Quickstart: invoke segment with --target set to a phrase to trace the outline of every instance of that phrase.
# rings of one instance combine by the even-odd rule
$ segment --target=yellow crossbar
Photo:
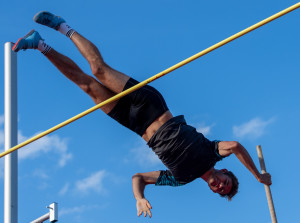
[[[71,123],[82,117],[87,115],[96,110],[107,104],[119,99],[132,92],[163,76],[183,66],[204,55],[209,53],[218,48],[246,34],[274,20],[300,7],[300,2],[296,4],[271,16],[266,19],[259,22],[243,30],[208,48],[182,61],[167,69],[136,85],[108,99],[103,102],[98,104],[91,108],[67,120],[43,132],[19,144],[11,148],[0,154],[0,158],[33,142],[38,139],[43,137]]]

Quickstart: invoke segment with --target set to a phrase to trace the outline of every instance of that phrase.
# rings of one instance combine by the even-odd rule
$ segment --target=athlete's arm
[[[219,142],[219,153],[220,155],[225,157],[231,155],[233,152],[240,161],[254,176],[258,181],[267,185],[272,185],[271,176],[269,173],[260,174],[255,165],[251,157],[247,151],[240,143],[233,141],[223,141]]]
[[[150,219],[152,215],[150,209],[152,209],[152,208],[148,200],[147,201],[144,195],[144,192],[146,185],[151,184],[155,184],[160,175],[160,171],[152,171],[154,172],[140,173],[136,173],[132,178],[133,193],[135,198],[137,201],[136,205],[137,207],[137,214],[138,216],[142,215],[143,212],[145,217],[146,217],[148,212]]]

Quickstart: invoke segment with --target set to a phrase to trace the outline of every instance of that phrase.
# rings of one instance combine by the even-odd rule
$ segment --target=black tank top
[[[176,180],[181,183],[188,183],[202,176],[207,171],[215,165],[217,161],[221,160],[221,157],[218,157],[216,151],[216,142],[211,141],[204,137],[202,133],[198,133],[195,128],[187,124],[183,115],[181,115],[171,119],[158,129],[158,130],[151,138],[148,143],[149,147],[156,153],[159,158],[170,171]]]

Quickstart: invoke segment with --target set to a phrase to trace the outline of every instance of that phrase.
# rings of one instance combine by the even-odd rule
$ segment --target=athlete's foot
[[[65,21],[64,19],[49,12],[45,11],[40,11],[42,12],[38,12],[34,17],[33,20],[38,23],[49,27],[54,29],[57,30],[59,29],[60,24],[65,23]]]
[[[21,37],[13,47],[12,50],[15,52],[17,52],[22,49],[22,50],[31,49],[37,49],[40,40],[43,40],[37,31],[33,30],[32,30],[22,38]]]

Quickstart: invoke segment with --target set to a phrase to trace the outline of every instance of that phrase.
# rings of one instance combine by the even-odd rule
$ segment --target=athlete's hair
[[[236,177],[231,171],[226,171],[228,172],[223,173],[228,176],[232,179],[232,187],[229,193],[227,194],[220,194],[221,197],[223,197],[227,198],[228,201],[231,201],[233,197],[237,194],[239,185],[238,179]]]

